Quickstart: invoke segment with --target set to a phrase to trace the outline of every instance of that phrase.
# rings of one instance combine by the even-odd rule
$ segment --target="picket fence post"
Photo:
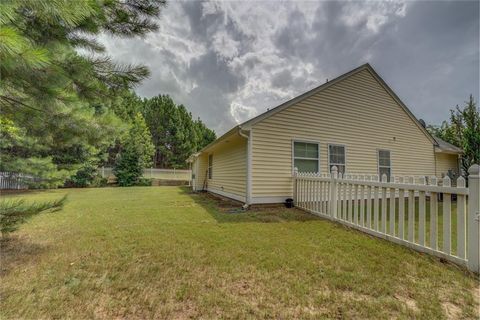
[[[338,170],[336,166],[333,166],[331,170],[331,174],[330,193],[330,200],[329,198],[330,206],[330,216],[334,218],[338,217],[337,216],[337,186]]]
[[[469,185],[468,206],[468,232],[467,255],[467,265],[468,269],[476,273],[480,273],[480,231],[479,233],[480,225],[479,218],[480,220],[480,166],[477,164],[473,164],[468,170],[469,175],[468,178]]]
[[[298,192],[297,182],[298,174],[298,168],[296,167],[295,166],[293,175],[294,177],[293,194],[293,198],[295,208],[297,206]]]

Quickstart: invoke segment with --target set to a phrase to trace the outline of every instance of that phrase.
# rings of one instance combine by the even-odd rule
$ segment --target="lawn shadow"
[[[32,195],[39,194],[45,194],[50,192],[52,190],[46,189],[2,189],[4,190],[0,190],[0,197],[5,197],[9,196],[11,197]]]
[[[195,203],[201,206],[219,223],[232,223],[253,222],[270,223],[291,222],[295,221],[302,222],[314,220],[320,220],[320,218],[304,211],[294,208],[286,208],[283,204],[278,204],[266,206],[253,206],[246,210],[242,208],[243,203],[223,197],[218,196],[205,192],[194,192],[190,189],[186,187],[181,187],[181,193],[188,195]]]
[[[28,262],[34,259],[48,249],[48,246],[40,245],[22,237],[13,235],[5,238],[0,238],[0,277],[4,277],[12,271],[17,270]]]

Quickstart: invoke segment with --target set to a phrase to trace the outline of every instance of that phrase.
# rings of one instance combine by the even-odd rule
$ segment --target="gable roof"
[[[369,63],[366,63],[327,82],[277,106],[265,112],[234,127],[226,133],[202,149],[200,152],[204,151],[238,130],[244,130],[248,131],[250,129],[256,124],[273,115],[313,95],[318,93],[339,82],[351,76],[364,70],[368,70],[371,74],[387,92],[401,107],[411,119],[432,143],[433,145],[438,146],[438,142],[433,137],[400,99],[395,93],[377,73]]]
[[[448,153],[459,154],[463,153],[463,150],[460,148],[448,142],[447,142],[436,136],[433,136],[433,137],[436,141],[437,142],[436,151],[442,153]]]

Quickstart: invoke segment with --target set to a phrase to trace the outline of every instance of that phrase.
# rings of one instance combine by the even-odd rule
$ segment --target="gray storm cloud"
[[[171,1],[163,11],[159,21],[160,29],[142,39],[122,39],[102,37],[108,53],[118,61],[146,64],[153,75],[135,90],[139,95],[148,97],[160,94],[170,94],[174,100],[185,105],[194,115],[202,118],[207,125],[221,134],[234,125],[277,105],[365,62],[370,62],[415,114],[429,123],[439,123],[448,117],[450,108],[465,101],[470,93],[479,98],[479,3],[475,1],[465,2],[342,2],[201,2],[197,1],[175,2]]]

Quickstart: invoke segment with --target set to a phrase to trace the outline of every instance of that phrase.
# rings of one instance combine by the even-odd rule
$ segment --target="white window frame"
[[[345,144],[331,143],[330,142],[327,146],[328,165],[327,168],[327,169],[330,174],[330,166],[333,165],[337,165],[335,166],[342,165],[345,167],[344,173],[347,173],[347,148]],[[330,146],[334,146],[343,147],[344,149],[344,153],[345,163],[343,164],[331,163],[330,160]]]
[[[213,165],[213,154],[208,154],[207,163],[208,176],[206,177],[210,180],[213,179],[213,169],[212,171]],[[210,160],[211,158],[211,162],[210,164]]]
[[[380,182],[382,178],[380,171],[380,168],[389,168],[390,170],[390,176],[387,176],[387,181],[390,181],[390,177],[392,176],[392,154],[391,150],[385,149],[377,149],[377,171],[379,179]],[[385,151],[389,152],[389,158],[390,166],[380,166],[380,151]]]
[[[291,154],[292,160],[291,158],[292,166],[292,174],[294,173],[295,169],[295,159],[311,160],[315,160],[315,158],[295,157],[294,148],[294,146],[295,142],[302,143],[317,144],[318,148],[318,156],[317,154],[318,160],[318,171],[315,173],[321,173],[320,158],[321,150],[320,148],[321,146],[319,141],[312,140],[298,139],[293,139],[291,142]]]

